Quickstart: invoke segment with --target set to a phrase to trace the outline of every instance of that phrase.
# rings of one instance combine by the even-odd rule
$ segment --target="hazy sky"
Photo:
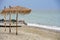
[[[4,6],[8,6],[7,7],[10,5],[14,5],[13,6],[17,5],[22,6],[33,9],[34,10],[42,10],[40,9],[45,10],[52,10],[59,9],[60,7],[60,0],[0,0],[0,10],[4,8]]]

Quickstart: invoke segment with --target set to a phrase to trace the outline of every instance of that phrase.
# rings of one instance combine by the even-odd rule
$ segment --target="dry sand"
[[[32,27],[26,26],[21,26],[23,27],[18,27],[18,35],[15,34],[16,30],[15,29],[17,28],[13,27],[12,26],[12,31],[13,32],[9,33],[9,28],[7,27],[5,32],[4,30],[5,28],[4,27],[0,27],[0,40],[60,40],[60,33],[59,32],[47,30],[39,28]]]

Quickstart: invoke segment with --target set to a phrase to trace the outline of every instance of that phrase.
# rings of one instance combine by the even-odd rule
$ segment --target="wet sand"
[[[60,40],[60,32],[52,31],[53,30],[48,30],[40,28],[33,27],[27,26],[21,26],[23,27],[18,27],[18,35],[15,34],[16,30],[15,29],[17,28],[13,27],[11,28],[12,29],[10,34],[9,32],[9,28],[7,27],[5,32],[4,30],[5,28],[4,27],[0,27],[0,40]]]

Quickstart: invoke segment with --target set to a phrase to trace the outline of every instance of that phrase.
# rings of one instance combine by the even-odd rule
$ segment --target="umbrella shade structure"
[[[15,6],[13,7],[2,9],[4,10],[0,13],[4,14],[7,13],[5,14],[11,13],[15,14],[16,13],[25,14],[29,14],[31,11],[32,10],[24,7],[19,6]]]
[[[11,14],[16,14],[16,34],[17,36],[17,32],[18,20],[18,14],[25,14],[23,15],[28,14],[31,12],[31,9],[19,6],[12,6],[14,7],[9,6],[9,8],[4,8],[1,13],[2,14],[4,14],[5,16],[4,15],[5,21],[6,19],[6,14],[9,14],[10,16],[9,18],[10,22],[9,27],[10,25],[9,30],[9,32],[11,32]],[[5,31],[6,29],[6,21],[5,22]]]

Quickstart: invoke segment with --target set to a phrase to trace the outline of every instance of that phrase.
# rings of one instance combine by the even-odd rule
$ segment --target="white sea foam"
[[[28,23],[28,26],[32,26],[42,28],[50,30],[52,30],[60,32],[60,27],[52,26],[41,25],[37,24]]]
[[[52,26],[42,25],[30,23],[26,24],[29,26],[31,26],[41,28],[45,29],[52,30],[60,32],[60,27]],[[4,25],[4,23],[0,23],[0,25]],[[21,24],[18,24],[18,27],[20,25],[21,27]],[[8,23],[5,25],[10,25]],[[13,24],[11,25],[15,25],[17,24]]]

